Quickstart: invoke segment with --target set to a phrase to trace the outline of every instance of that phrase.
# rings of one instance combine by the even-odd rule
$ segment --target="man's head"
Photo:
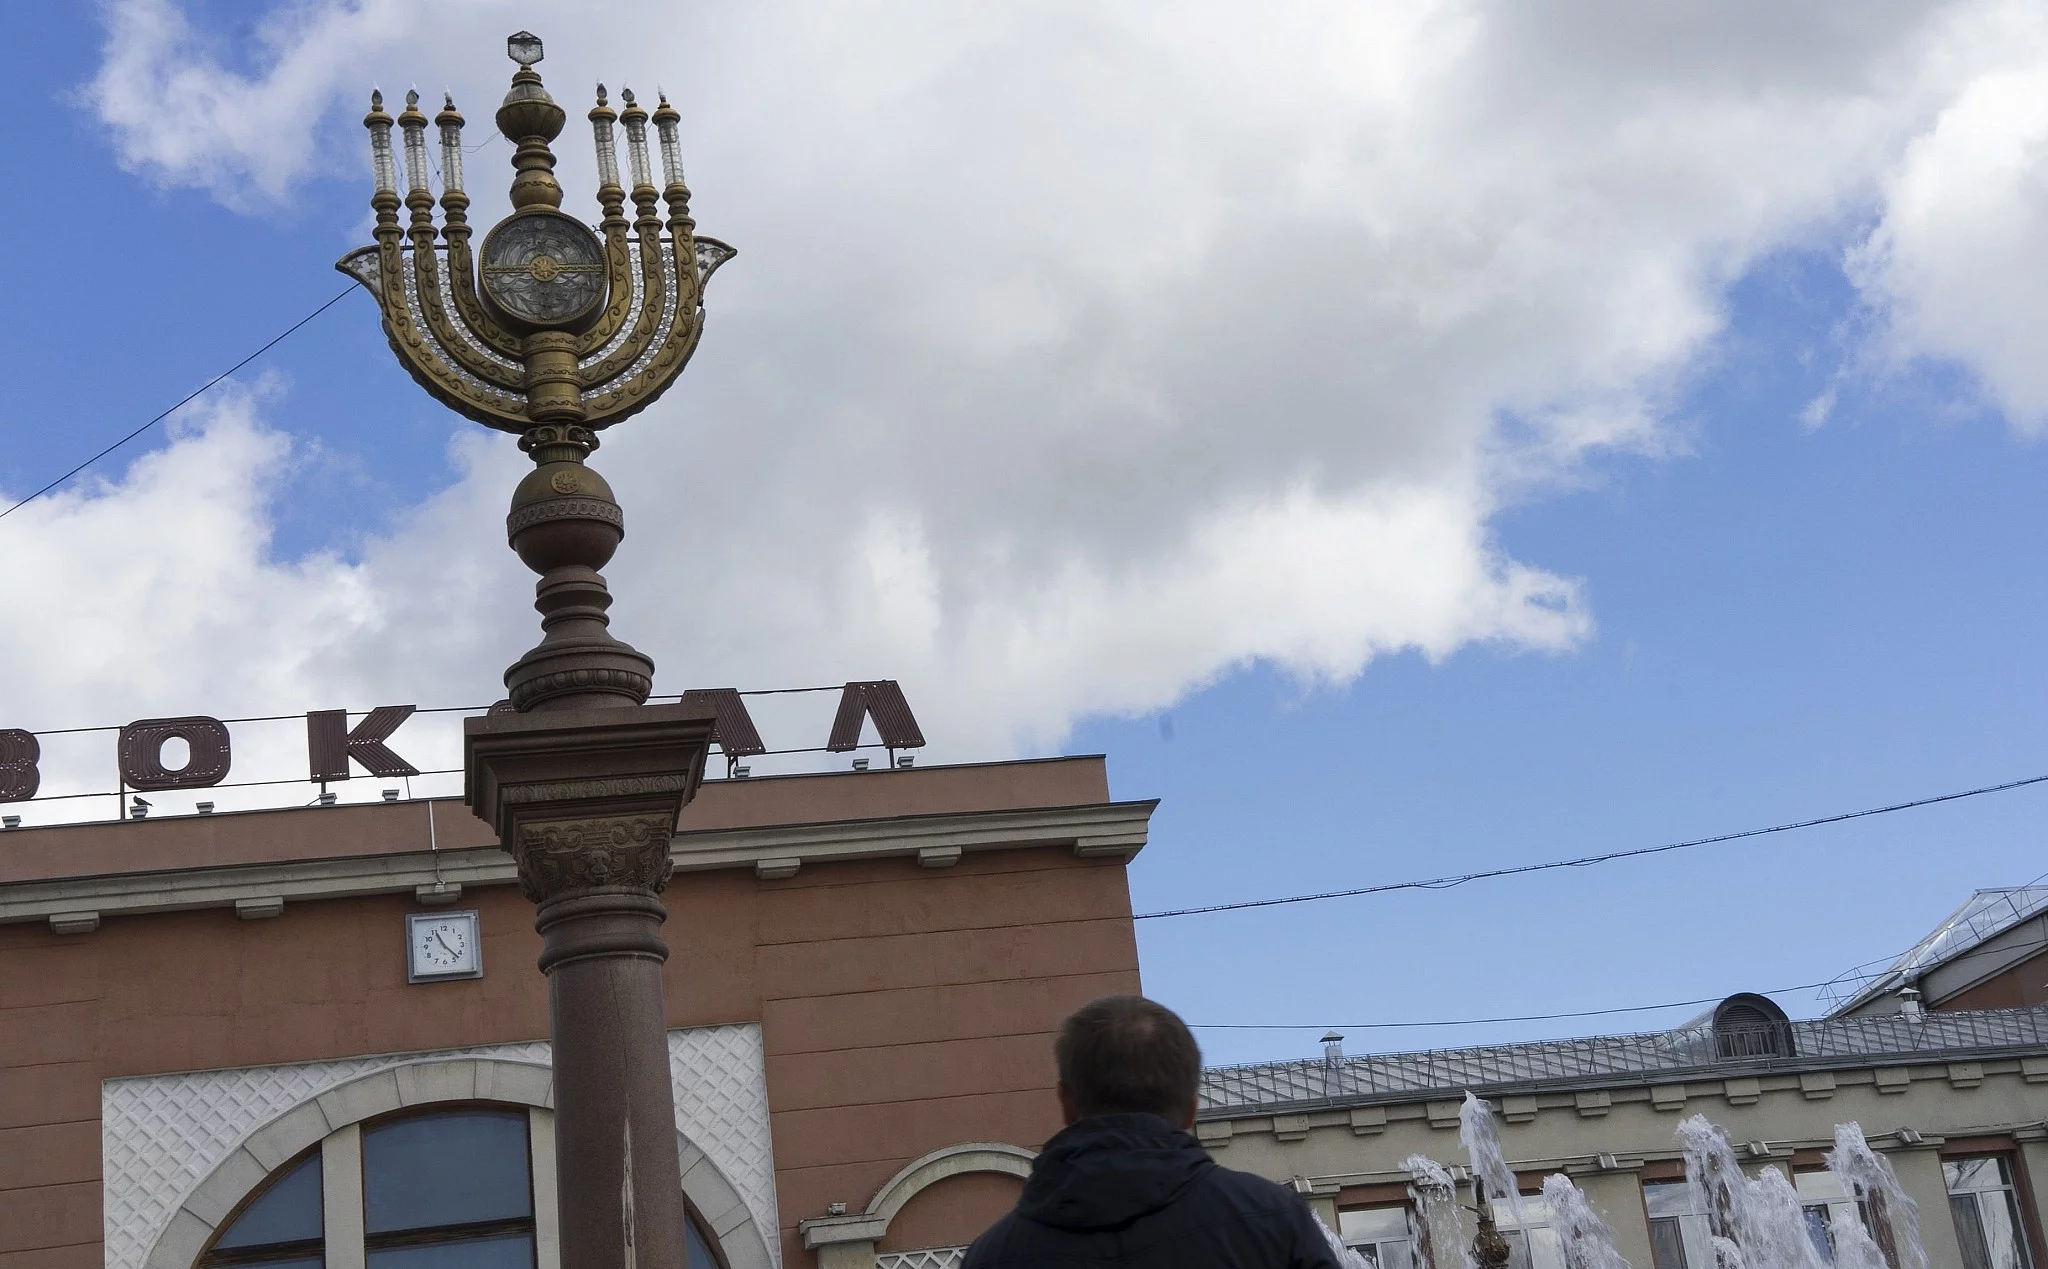
[[[1055,1045],[1061,1103],[1068,1124],[1087,1116],[1115,1113],[1151,1113],[1185,1129],[1193,1124],[1201,1062],[1200,1051],[1188,1028],[1174,1012],[1140,996],[1099,997],[1065,1019]]]

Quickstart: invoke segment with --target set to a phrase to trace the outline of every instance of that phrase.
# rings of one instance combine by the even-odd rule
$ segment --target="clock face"
[[[477,914],[472,912],[416,913],[408,916],[409,978],[413,981],[481,976]]]
[[[499,223],[487,237],[481,252],[481,282],[488,297],[504,313],[531,326],[565,328],[595,313],[605,299],[607,282],[601,245],[596,235],[580,222],[562,213],[542,210],[519,213]]]

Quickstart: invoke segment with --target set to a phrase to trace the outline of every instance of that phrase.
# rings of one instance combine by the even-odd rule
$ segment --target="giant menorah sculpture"
[[[596,232],[560,210],[563,199],[550,146],[567,119],[532,67],[542,58],[541,41],[522,31],[508,45],[519,68],[495,119],[513,146],[512,213],[485,235],[479,271],[473,267],[463,179],[462,118],[450,100],[438,115],[443,227],[437,234],[426,129],[415,91],[395,122],[402,135],[410,226],[402,228],[391,119],[376,92],[367,118],[375,177],[376,245],[349,254],[336,266],[360,281],[378,298],[391,346],[413,378],[435,398],[478,423],[517,434],[537,466],[515,492],[507,533],[524,562],[543,576],[537,601],[547,637],[506,673],[509,696],[516,710],[578,708],[612,697],[643,704],[650,692],[652,661],[606,633],[609,592],[598,573],[623,535],[623,519],[606,482],[585,464],[602,430],[649,406],[679,376],[703,332],[703,284],[734,249],[695,234],[676,136],[680,116],[663,97],[651,116],[626,90],[623,113],[612,110],[601,84],[590,117],[595,135],[602,219]],[[614,123],[624,125],[636,216],[626,219],[614,137]],[[647,126],[657,131],[666,183],[658,192],[652,181]]]
[[[506,525],[510,545],[535,573],[543,640],[504,672],[511,711],[465,722],[465,799],[517,861],[523,892],[535,903],[550,994],[563,1269],[680,1269],[684,1262],[684,1218],[667,1049],[660,892],[669,878],[675,817],[698,788],[713,726],[708,706],[649,705],[652,660],[609,634],[604,568],[624,537],[623,515],[606,481],[585,463],[603,429],[647,407],[679,376],[703,331],[702,286],[733,249],[695,234],[679,157],[676,111],[663,99],[651,115],[626,91],[615,113],[600,85],[593,111],[602,217],[596,232],[564,212],[550,145],[567,118],[535,72],[542,45],[522,31],[507,46],[518,67],[495,121],[513,146],[512,212],[484,237],[480,270],[471,262],[460,117],[451,100],[439,114],[442,227],[436,231],[425,117],[413,92],[395,122],[374,93],[369,116],[377,242],[338,263],[377,297],[392,348],[415,381],[454,411],[516,435],[537,466],[515,488]],[[635,218],[626,220],[613,127],[625,130]],[[402,132],[409,225],[402,228],[393,123]],[[666,185],[657,192],[650,169],[647,124],[656,127]]]

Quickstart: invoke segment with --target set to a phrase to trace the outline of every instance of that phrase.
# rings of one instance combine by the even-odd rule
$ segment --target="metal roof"
[[[1458,1097],[1465,1091],[1502,1092],[1636,1084],[1690,1072],[1818,1068],[2021,1050],[2048,1051],[2048,1005],[2008,1010],[1927,1013],[1918,1017],[1895,1014],[1791,1022],[1766,1037],[1781,1042],[1761,1046],[1707,1024],[1654,1033],[1211,1068],[1202,1073],[1199,1118],[1210,1119],[1381,1102]]]
[[[1833,1014],[1845,1013],[1887,993],[1978,946],[2048,908],[2048,885],[1979,889],[1910,950],[1899,957],[1887,969],[1865,980],[1848,973],[1820,990]]]

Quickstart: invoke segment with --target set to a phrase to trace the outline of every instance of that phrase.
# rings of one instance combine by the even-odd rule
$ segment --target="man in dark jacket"
[[[1128,1266],[1137,1269],[1345,1269],[1319,1223],[1301,1198],[1284,1185],[1215,1165],[1193,1135],[1201,1054],[1188,1028],[1172,1011],[1139,996],[1116,996],[1093,1000],[1066,1020],[1054,1046],[1065,1126],[1038,1155],[1017,1207],[974,1242],[963,1269],[1058,1269],[1065,1266]]]

